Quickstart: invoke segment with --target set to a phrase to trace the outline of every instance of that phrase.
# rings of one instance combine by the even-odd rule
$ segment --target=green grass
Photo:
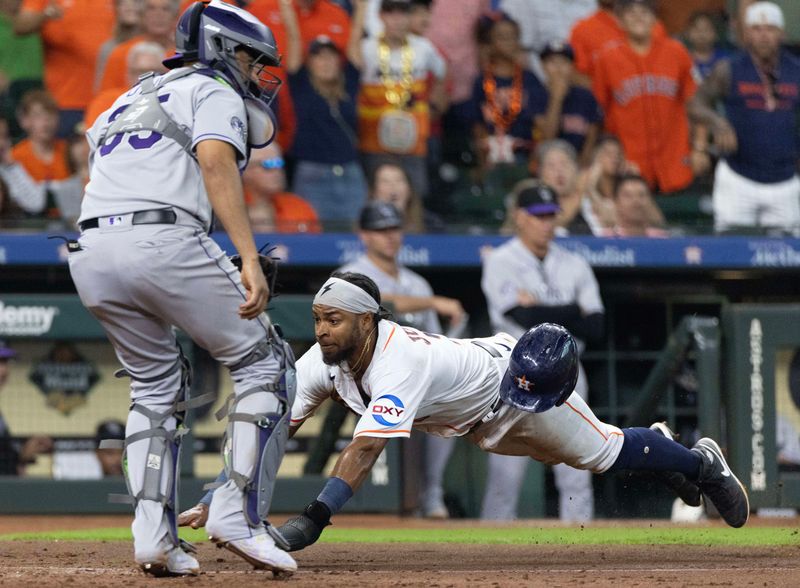
[[[757,527],[742,529],[716,528],[641,528],[632,526],[607,528],[551,528],[519,527],[503,528],[489,527],[434,529],[363,529],[353,528],[343,529],[329,528],[322,536],[321,541],[332,543],[350,542],[369,543],[452,543],[475,544],[558,545],[652,545],[657,544],[731,546],[761,546],[800,545],[800,530],[790,527]],[[111,528],[105,529],[0,535],[0,540],[116,541],[127,541],[131,539],[130,528]],[[181,530],[181,536],[191,542],[204,541],[206,537],[202,530]]]

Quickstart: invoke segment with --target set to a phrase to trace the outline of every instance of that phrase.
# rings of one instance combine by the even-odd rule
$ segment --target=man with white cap
[[[738,227],[759,227],[800,233],[800,182],[796,169],[800,149],[796,116],[800,105],[800,61],[780,46],[784,36],[784,18],[781,9],[774,2],[754,2],[746,8],[744,23],[745,49],[728,59],[720,61],[689,104],[689,114],[695,122],[708,125],[713,133],[715,146],[723,156],[716,168],[713,198],[715,229],[723,232]],[[725,116],[720,115],[714,108],[720,103],[724,106]]]

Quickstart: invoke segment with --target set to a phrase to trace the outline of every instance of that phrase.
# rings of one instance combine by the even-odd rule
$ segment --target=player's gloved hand
[[[204,526],[208,518],[208,506],[203,503],[198,503],[197,505],[179,514],[178,519],[178,526],[189,526],[192,528],[197,529]]]
[[[331,513],[329,508],[322,502],[316,500],[307,506],[302,514],[289,520],[277,529],[289,545],[288,551],[297,551],[309,546],[317,541],[325,527],[331,524],[330,519]]]

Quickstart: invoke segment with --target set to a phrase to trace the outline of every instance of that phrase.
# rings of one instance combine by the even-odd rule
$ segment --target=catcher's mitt
[[[275,288],[278,270],[278,264],[279,258],[269,255],[275,250],[275,246],[263,251],[269,244],[265,244],[259,251],[258,261],[266,280],[269,290],[269,298],[271,299],[276,295]],[[237,269],[241,272],[242,268],[242,261],[239,254],[230,257],[230,260]]]

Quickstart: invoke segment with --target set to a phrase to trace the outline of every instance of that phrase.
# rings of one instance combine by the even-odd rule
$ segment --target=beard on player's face
[[[323,334],[317,336],[321,351],[323,362],[328,365],[335,365],[353,358],[361,353],[364,342],[368,334],[363,324],[363,315],[358,315],[347,313],[338,325],[334,325]]]

